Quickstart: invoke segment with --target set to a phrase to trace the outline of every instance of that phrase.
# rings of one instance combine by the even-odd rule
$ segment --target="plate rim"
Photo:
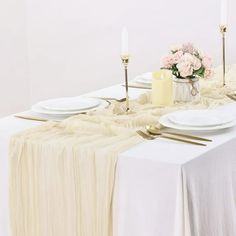
[[[159,123],[164,126],[168,128],[176,129],[177,130],[194,131],[212,131],[224,129],[230,128],[234,126],[236,126],[236,118],[231,122],[220,125],[212,126],[197,127],[195,126],[183,126],[176,124],[172,122],[168,119],[168,114],[164,114],[166,115],[161,116],[159,120]],[[167,120],[167,125],[166,123]]]
[[[98,99],[94,98],[76,97],[61,97],[63,98],[58,98],[50,99],[38,102],[39,103],[33,105],[37,105],[46,110],[51,111],[60,111],[65,112],[70,111],[68,112],[73,111],[78,111],[82,110],[89,109],[99,106],[101,103],[102,102]],[[44,106],[42,106],[42,104],[47,102],[52,101],[67,99],[71,99],[69,98],[73,99],[74,98],[81,99],[85,100],[88,99],[96,101],[97,101],[99,102],[95,105],[91,106],[87,108],[75,109],[58,109],[48,108]]]
[[[142,75],[147,74],[152,74],[152,72],[145,72],[147,73],[143,73],[139,75],[137,75],[134,79],[134,80],[136,83],[145,84],[151,85],[152,84],[152,80],[148,81],[143,81],[142,79]]]
[[[228,113],[229,117],[230,115],[231,117],[232,118],[227,121],[225,121],[222,123],[217,122],[214,124],[204,124],[206,125],[202,124],[203,125],[197,124],[193,124],[191,125],[190,123],[186,123],[173,120],[173,116],[171,119],[171,115],[175,114],[173,113],[178,113],[191,111],[195,112],[196,111],[200,112],[201,111],[208,112],[212,111],[219,112],[221,111],[213,110],[196,109],[194,109],[196,110],[193,109],[189,110],[183,110],[172,112],[167,115],[169,115],[168,119],[171,120],[169,121],[177,125],[193,127],[209,127],[223,125],[234,121],[235,120],[234,116]]]
[[[94,111],[100,109],[108,107],[110,103],[108,101],[100,99],[97,99],[101,101],[99,106],[92,108],[85,109],[81,110],[73,111],[56,111],[48,110],[41,108],[41,110],[38,109],[38,105],[36,104],[31,107],[31,109],[34,113],[35,112],[39,114],[42,114],[58,116],[64,116],[80,114],[86,112],[90,111]]]

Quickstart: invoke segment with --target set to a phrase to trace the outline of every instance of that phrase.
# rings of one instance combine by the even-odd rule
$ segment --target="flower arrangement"
[[[173,47],[171,50],[170,54],[164,57],[161,61],[161,66],[163,69],[167,69],[171,70],[173,75],[177,78],[182,79],[193,79],[197,77],[201,77],[207,79],[211,78],[213,74],[212,66],[212,62],[211,58],[203,53],[199,50],[195,48],[194,48],[193,44],[189,43],[187,43],[180,46]]]

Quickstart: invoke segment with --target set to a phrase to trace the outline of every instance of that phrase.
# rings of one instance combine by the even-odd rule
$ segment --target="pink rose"
[[[191,43],[186,43],[185,45],[184,43],[182,49],[184,53],[187,53],[194,54],[195,50],[193,44]]]
[[[205,54],[200,50],[194,47],[192,43],[185,43],[185,44],[172,47],[171,52],[168,56],[164,57],[161,61],[162,68],[164,68],[172,70],[173,74],[176,74],[176,67],[178,70],[177,76],[178,75],[183,78],[195,76],[199,76],[203,77],[203,76],[208,79],[212,76],[213,72],[211,69],[212,65],[212,61],[210,57]],[[204,71],[204,76],[203,74]]]
[[[181,57],[181,58],[178,64],[177,63],[177,67],[180,73],[180,76],[184,78],[184,77],[188,77],[193,75],[194,67],[194,56],[190,55],[192,54],[186,53]]]
[[[167,56],[163,58],[162,57],[161,63],[161,67],[164,68],[168,69],[172,68],[172,67],[174,64],[173,56],[171,55],[169,55]]]
[[[206,56],[204,56],[202,60],[202,63],[205,68],[211,68],[212,66],[212,59],[210,57]]]
[[[214,73],[211,69],[207,68],[206,67],[204,74],[204,78],[206,79],[210,79],[213,75]]]
[[[191,76],[193,73],[193,67],[189,64],[185,63],[187,64],[181,63],[183,64],[178,64],[177,66],[180,73],[180,76],[184,78],[187,77]]]
[[[178,51],[177,52],[173,54],[173,58],[174,64],[177,64],[181,58],[184,54],[182,50]]]
[[[198,58],[194,56],[193,59],[193,63],[192,61],[193,65],[193,69],[195,70],[199,70],[200,69],[202,65],[200,59],[198,59]]]

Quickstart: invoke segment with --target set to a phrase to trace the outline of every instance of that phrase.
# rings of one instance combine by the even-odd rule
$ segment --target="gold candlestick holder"
[[[122,64],[124,65],[125,75],[125,83],[126,99],[126,113],[129,113],[130,112],[129,101],[129,93],[128,89],[129,91],[128,87],[129,89],[128,84],[128,67],[129,59],[129,55],[121,55]]]
[[[223,69],[222,73],[223,79],[222,77],[223,81],[223,88],[226,84],[226,80],[225,76],[226,72],[226,62],[225,47],[225,37],[227,29],[226,25],[222,25],[220,26],[220,30],[222,37],[222,55]]]

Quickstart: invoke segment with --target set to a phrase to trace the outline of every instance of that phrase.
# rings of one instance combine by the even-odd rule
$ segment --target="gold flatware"
[[[50,120],[42,118],[41,118],[29,116],[21,115],[14,115],[14,117],[21,119],[30,120],[37,121],[46,122]]]
[[[236,95],[227,94],[226,96],[232,100],[236,101]]]
[[[140,130],[136,131],[137,135],[138,134],[143,138],[149,140],[153,140],[156,138],[152,136],[147,134],[144,132]]]
[[[195,145],[202,146],[206,146],[206,144],[196,142],[184,139],[178,138],[167,136],[163,134],[161,134],[157,136],[156,137],[148,134],[140,130],[136,131],[140,136],[147,140],[153,140],[157,138],[158,137],[167,139],[171,140],[185,143]]]
[[[171,132],[166,132],[168,131],[161,132],[161,130],[153,125],[148,125],[147,124],[146,129],[150,134],[155,135],[168,134],[181,137],[190,139],[195,140],[210,142],[212,142],[212,140],[196,136],[188,135],[179,133]]]
[[[151,89],[151,87],[144,86],[134,85],[130,85],[127,87],[131,88],[144,89]],[[126,86],[124,85],[123,85],[121,86]]]
[[[122,102],[126,101],[126,98],[116,99],[118,98],[106,97],[94,97],[96,98],[108,101],[113,101]]]

